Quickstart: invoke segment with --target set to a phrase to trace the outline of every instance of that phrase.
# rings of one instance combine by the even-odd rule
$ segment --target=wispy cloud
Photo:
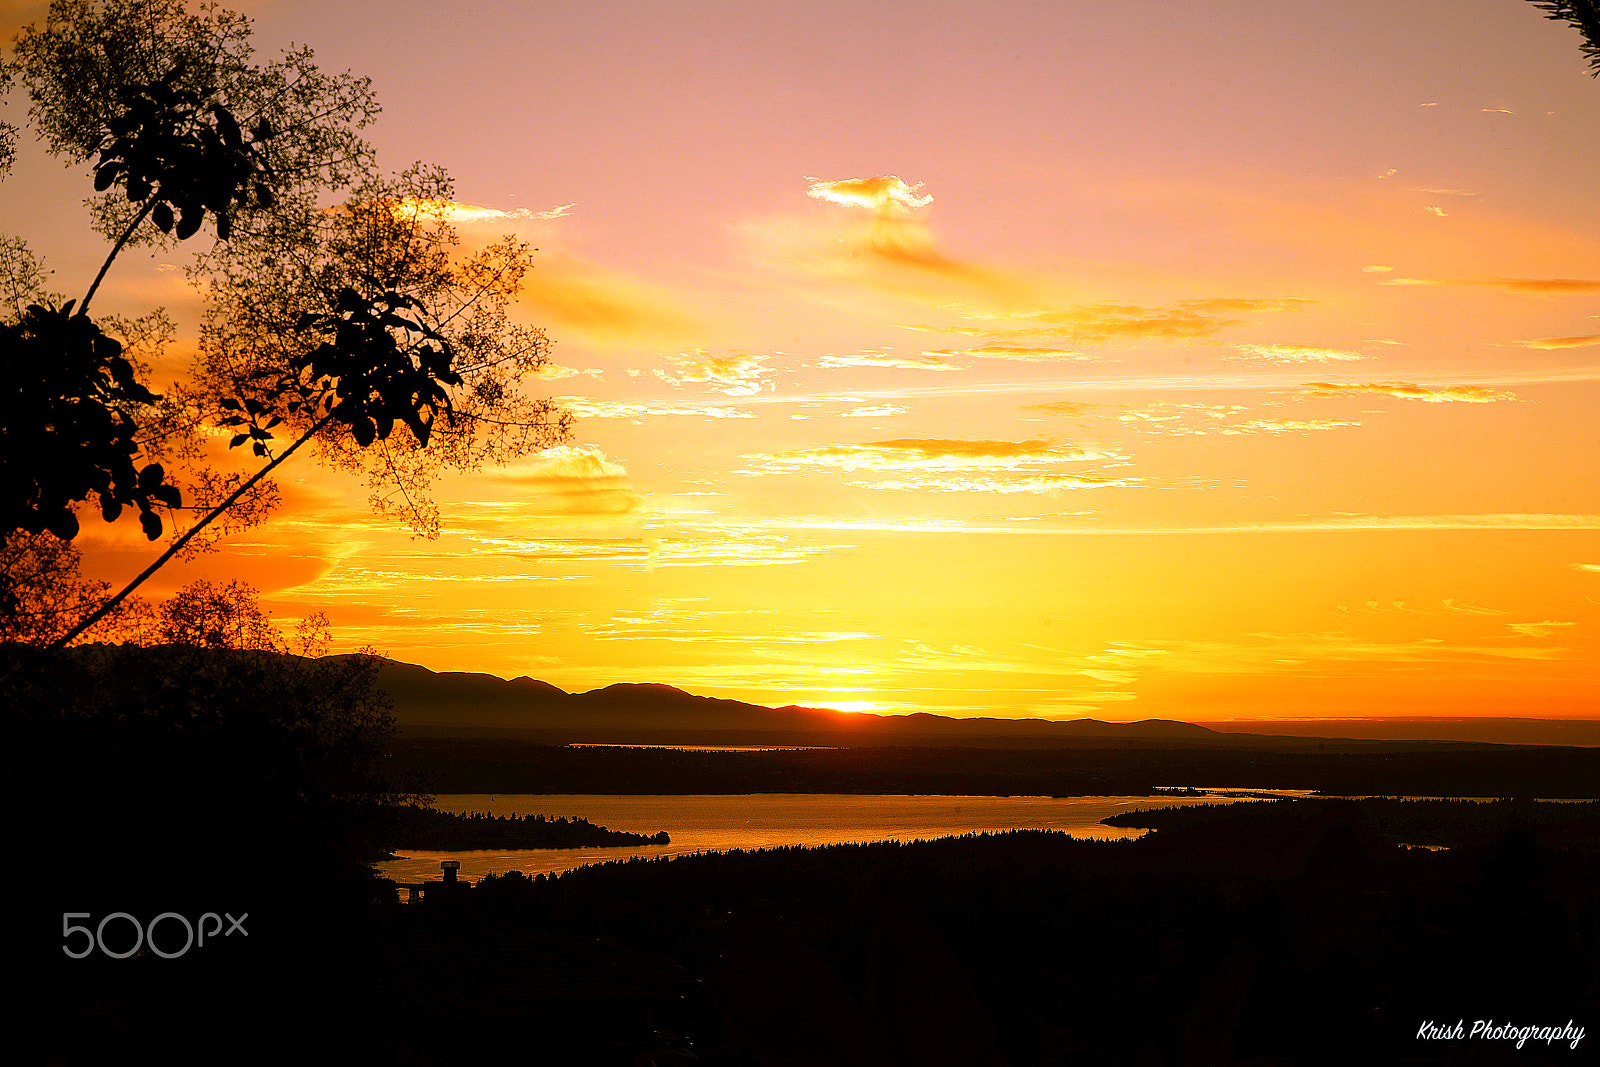
[[[826,355],[820,358],[819,366],[826,368],[890,368],[946,371],[962,369],[959,365],[927,353],[917,356],[904,356],[874,353],[856,353],[854,354]]]
[[[1122,458],[1117,453],[1095,449],[1057,447],[1047,440],[1011,441],[901,439],[745,456],[756,465],[742,474],[794,473],[809,470],[831,470],[890,474],[895,477],[846,482],[851,487],[900,492],[977,492],[1015,494],[1133,485],[1140,479],[1083,474],[1066,475],[1050,469],[1061,464]]]
[[[1391,278],[1384,280],[1378,284],[1389,286],[1441,286],[1486,287],[1518,292],[1549,294],[1584,293],[1600,292],[1600,280],[1574,279],[1542,279],[1482,276],[1456,279]]]
[[[1446,598],[1442,602],[1445,609],[1450,612],[1459,614],[1492,616],[1509,614],[1509,612],[1501,610],[1475,605],[1458,603],[1454,598]]]
[[[1378,383],[1319,383],[1309,383],[1299,391],[1304,395],[1321,397],[1352,396],[1366,394],[1378,394],[1432,403],[1452,402],[1483,403],[1518,399],[1514,393],[1492,390],[1481,386],[1461,385],[1429,389],[1412,383],[1400,382]]]
[[[928,357],[973,356],[983,358],[1041,362],[1091,360],[1097,358],[1075,349],[992,344],[971,348],[924,351],[923,355]]]
[[[1141,404],[1103,405],[1067,402],[1023,406],[1024,410],[1057,416],[1110,418],[1146,433],[1164,436],[1184,436],[1269,434],[1278,435],[1329,430],[1363,425],[1360,421],[1340,419],[1244,419],[1239,416],[1249,409],[1242,405],[1155,401]]]
[[[1581,336],[1555,337],[1529,340],[1517,343],[1525,347],[1544,350],[1555,350],[1585,347],[1600,345],[1600,335],[1585,335]]]
[[[1041,404],[1019,405],[1022,410],[1058,417],[1082,417],[1112,406],[1086,402],[1069,402],[1064,401]]]
[[[1242,344],[1234,346],[1239,354],[1221,357],[1227,360],[1244,360],[1277,363],[1308,363],[1365,360],[1371,358],[1363,353],[1317,346],[1285,344]]]
[[[864,406],[840,413],[840,417],[869,418],[891,417],[905,414],[909,409],[896,405],[886,404],[877,406]]]
[[[503,504],[483,507],[489,513],[501,512],[511,522],[549,518],[568,520],[612,520],[636,516],[641,511],[644,500],[632,489],[626,469],[610,460],[595,446],[562,446],[544,451],[526,461],[501,468],[487,468],[479,476],[497,484],[512,497]]]
[[[816,448],[745,456],[774,470],[816,468],[897,471],[920,469],[950,471],[981,470],[1014,470],[1033,465],[1120,458],[1116,453],[1080,448],[1058,449],[1045,439],[1016,442],[984,440],[928,440],[903,439],[868,443],[831,445]]]
[[[654,403],[636,403],[600,400],[581,397],[559,397],[556,402],[579,418],[619,418],[636,419],[655,416],[696,416],[715,419],[756,419],[754,413],[730,407],[677,405]]]
[[[1051,337],[1082,344],[1099,344],[1114,341],[1182,341],[1211,337],[1226,329],[1244,325],[1252,315],[1301,309],[1315,302],[1305,298],[1207,298],[1181,301],[1159,307],[1106,303],[1048,308],[1009,310],[957,305],[951,308],[968,320],[985,320],[997,323],[986,327],[904,324],[904,328],[990,337],[996,340]]]
[[[1266,433],[1276,435],[1335,429],[1363,425],[1359,421],[1328,419],[1308,420],[1286,419],[1276,420],[1251,420],[1218,428],[1214,432],[1223,435]]]
[[[678,297],[662,288],[582,261],[570,255],[556,254],[541,257],[525,279],[519,298],[546,327],[574,332],[601,344],[674,343],[695,336],[701,328],[696,316],[688,311]]]
[[[1562,621],[1544,621],[1525,623],[1508,623],[1507,627],[1519,635],[1541,639],[1551,637],[1559,632],[1577,626],[1576,622]]]
[[[500,209],[451,201],[405,197],[396,202],[399,209],[417,211],[442,217],[453,223],[467,224],[509,221],[541,221],[557,219],[567,215],[576,204],[570,203],[539,212],[529,208]]]
[[[1073,489],[1086,489],[1130,486],[1140,484],[1141,478],[1099,478],[1032,472],[1008,477],[980,476],[948,476],[912,479],[908,478],[846,482],[853,487],[902,492],[978,492],[1008,494],[1041,494]]]

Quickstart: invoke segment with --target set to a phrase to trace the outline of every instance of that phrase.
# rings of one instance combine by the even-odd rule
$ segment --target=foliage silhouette
[[[566,437],[571,418],[519,391],[517,382],[548,358],[543,332],[511,324],[506,311],[530,263],[530,249],[510,238],[463,258],[447,219],[451,185],[443,172],[418,166],[393,179],[381,178],[358,131],[378,113],[367,79],[322,74],[305,48],[260,65],[253,60],[248,18],[212,5],[190,14],[178,0],[54,0],[46,26],[25,28],[1,74],[27,87],[32,126],[52,152],[93,167],[93,226],[113,244],[81,300],[60,306],[34,298],[0,329],[0,374],[10,384],[0,434],[0,534],[48,531],[67,541],[79,530],[75,505],[94,497],[108,522],[134,504],[150,541],[163,536],[163,515],[193,517],[152,565],[57,641],[64,645],[86,632],[153,573],[216,524],[260,521],[276,499],[268,475],[309,441],[336,465],[372,470],[378,510],[399,514],[425,536],[438,530],[425,485],[440,465],[469,468],[547,447]],[[159,347],[171,334],[163,319],[91,321],[90,304],[119,253],[137,243],[169,245],[195,237],[209,220],[216,238],[190,272],[209,297],[194,379],[156,396],[110,329]],[[232,430],[230,444],[265,462],[250,473],[226,473],[204,457],[206,427]],[[17,241],[0,245],[14,293],[41,288],[37,261]],[[324,209],[324,193],[349,190],[342,208]]]
[[[1582,34],[1584,41],[1581,50],[1589,64],[1591,76],[1600,76],[1600,9],[1593,0],[1529,0],[1537,7],[1546,12],[1546,19],[1566,22]]]

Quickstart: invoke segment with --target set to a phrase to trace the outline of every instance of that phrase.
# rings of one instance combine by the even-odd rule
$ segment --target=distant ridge
[[[1149,719],[1131,723],[1111,723],[1088,718],[1067,720],[944,717],[932,714],[872,715],[792,705],[775,708],[736,700],[699,696],[663,683],[616,683],[580,694],[525,676],[510,680],[482,673],[438,672],[416,665],[387,659],[380,669],[379,684],[390,694],[401,730],[412,737],[504,737],[544,743],[736,746],[895,746],[1072,747],[1143,746],[1211,748],[1344,746],[1362,748],[1383,743],[1377,738],[1291,736],[1271,724],[1235,723],[1238,730],[1226,732],[1175,720]],[[1585,744],[1586,733],[1574,729],[1558,735],[1572,739],[1542,743]],[[1425,743],[1434,739],[1390,733],[1383,740]],[[1361,721],[1337,719],[1335,729]],[[1300,730],[1317,725],[1302,720]]]

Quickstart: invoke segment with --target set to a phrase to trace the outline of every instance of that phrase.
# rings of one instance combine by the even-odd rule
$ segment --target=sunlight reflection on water
[[[1028,797],[780,794],[663,796],[657,795],[441,794],[434,803],[440,810],[515,815],[579,816],[610,829],[650,834],[666,829],[672,839],[669,845],[613,848],[402,852],[402,858],[374,865],[381,875],[403,883],[439,878],[441,859],[461,860],[460,878],[475,881],[487,874],[518,870],[528,874],[561,872],[592,863],[680,855],[697,852],[892,840],[908,841],[977,832],[1022,829],[1059,830],[1080,838],[1120,839],[1140,836],[1145,831],[1102,826],[1100,819],[1137,808],[1215,802],[1219,797]]]

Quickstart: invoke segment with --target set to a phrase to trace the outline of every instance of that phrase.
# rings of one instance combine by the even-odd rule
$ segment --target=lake
[[[714,851],[893,840],[906,841],[970,833],[1028,829],[1059,830],[1081,838],[1113,839],[1139,836],[1145,831],[1100,826],[1100,819],[1136,808],[1214,802],[1225,797],[1220,793],[1203,797],[1017,797],[797,794],[659,795],[440,794],[434,804],[439,810],[514,815],[579,816],[607,829],[652,834],[665,829],[672,839],[669,845],[610,848],[401,852],[402,858],[374,865],[381,875],[405,884],[440,878],[441,860],[460,860],[460,877],[472,881],[513,870],[528,874],[557,873],[593,863]]]

